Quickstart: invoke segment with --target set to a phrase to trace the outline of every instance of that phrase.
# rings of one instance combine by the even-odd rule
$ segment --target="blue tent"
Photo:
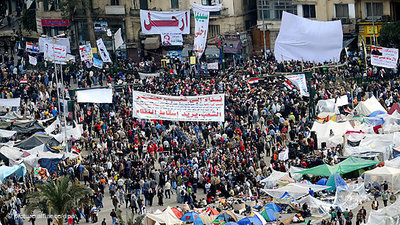
[[[238,224],[241,225],[263,225],[260,219],[259,219],[255,216],[253,217],[246,217],[238,221]]]
[[[269,208],[265,208],[260,214],[264,217],[267,222],[269,222],[276,221],[276,217],[274,215],[275,212],[271,209]]]
[[[60,159],[54,158],[55,159],[47,158],[41,158],[39,162],[41,167],[46,168],[50,174],[57,172],[58,168],[58,164],[60,163]]]
[[[336,174],[332,174],[329,178],[326,184],[326,186],[330,186],[331,187],[326,190],[330,191],[337,190],[335,189],[339,186],[347,186],[346,182],[343,179],[340,175]]]
[[[315,184],[320,185],[326,185],[328,179],[326,178],[322,178]]]
[[[5,182],[6,178],[14,176],[14,174],[19,178],[24,177],[26,173],[26,167],[23,165],[15,165],[10,167],[8,166],[0,166],[0,180],[2,183]]]
[[[222,220],[227,222],[230,221],[237,221],[237,219],[233,217],[233,216],[228,213],[224,212],[226,213],[223,213],[219,214],[216,218],[216,220]]]
[[[371,117],[376,117],[377,115],[386,114],[386,112],[379,110],[373,112],[368,116]]]
[[[283,210],[276,204],[272,202],[264,206],[265,209],[269,208],[276,212],[279,212]]]
[[[189,212],[185,213],[181,219],[182,221],[186,221],[193,222],[194,225],[204,225],[198,213],[192,212]]]

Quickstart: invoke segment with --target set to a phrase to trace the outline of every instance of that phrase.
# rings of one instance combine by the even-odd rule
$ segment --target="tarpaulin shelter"
[[[279,181],[287,183],[292,183],[296,181],[294,179],[290,177],[289,173],[282,172],[273,170],[271,174],[266,178],[260,181],[260,183],[264,183],[265,184],[264,188],[273,188],[275,184]]]
[[[368,116],[374,112],[377,111],[381,111],[386,112],[385,108],[383,107],[375,97],[376,96],[371,96],[370,98],[365,101],[360,102],[355,108],[354,111],[358,114],[365,115],[363,116]]]
[[[265,218],[258,212],[252,212],[254,213],[254,217],[255,217],[260,220],[262,225],[265,225],[267,222]],[[268,222],[270,222],[269,220]]]
[[[11,131],[15,131],[19,134],[29,134],[34,133],[40,131],[44,131],[45,128],[41,125],[40,125],[38,121],[31,121],[29,122],[17,124],[12,125]]]
[[[275,211],[269,208],[265,208],[260,214],[264,217],[264,219],[268,222],[276,221],[276,217],[274,215]]]
[[[151,214],[152,213],[147,213],[145,223],[146,221],[146,225],[153,225],[157,223],[159,224],[172,225],[178,225],[184,223],[179,219],[178,219],[170,207],[168,207],[164,212]]]
[[[171,208],[172,212],[174,213],[177,218],[181,219],[183,217],[183,213],[178,209],[174,207],[169,207],[168,205],[168,208]]]
[[[339,186],[347,186],[346,182],[343,179],[340,175],[336,174],[334,174],[330,176],[325,185],[330,187],[326,190],[331,191],[336,190],[336,187]]]
[[[326,178],[322,178],[315,184],[320,185],[326,185],[328,179]]]
[[[263,225],[260,219],[255,216],[253,217],[246,217],[242,219],[237,222],[240,225]]]
[[[318,146],[321,147],[321,143],[323,142],[327,143],[327,147],[336,147],[337,142],[342,143],[343,141],[343,135],[348,131],[354,130],[353,129],[353,128],[349,121],[341,122],[336,122],[329,120],[329,121],[325,123],[321,123],[317,121],[314,122],[311,131],[314,131],[317,135]],[[338,139],[338,141],[334,141],[328,142],[329,139]],[[334,135],[332,137],[330,133],[331,129]],[[328,145],[330,142],[333,146]]]
[[[49,145],[54,146],[56,146],[60,144],[56,139],[50,136],[36,133],[30,137],[22,141],[14,146],[22,149],[27,150],[34,148],[43,144],[49,143]]]
[[[236,222],[238,221],[236,215],[230,211],[226,211],[222,212],[222,213],[218,215],[216,219],[224,220],[224,221],[228,222],[232,222],[232,221]]]
[[[318,192],[324,190],[328,188],[327,186],[308,184],[295,183],[291,183],[281,188],[275,189],[262,189],[260,190],[275,198],[281,199],[296,199],[308,194],[309,192],[309,188],[311,188],[314,192]]]
[[[60,163],[60,159],[54,158],[56,159],[43,158],[42,160],[41,158],[39,162],[41,167],[46,168],[49,172],[51,174],[55,174],[53,173],[57,172],[58,164]]]
[[[194,225],[204,225],[198,213],[194,212],[189,212],[185,213],[181,219],[182,221],[189,222],[193,222]]]
[[[383,167],[378,167],[372,170],[368,171],[364,173],[364,180],[366,184],[371,183],[375,183],[375,182],[379,184],[384,183],[382,182],[387,181],[388,184],[390,189],[396,190],[400,189],[400,169],[385,166]]]
[[[19,178],[24,177],[26,173],[26,169],[24,165],[15,165],[13,166],[0,166],[0,181],[3,183],[6,179],[8,177],[16,175],[18,179]]]
[[[394,103],[390,109],[389,108],[388,114],[391,115],[396,111],[400,111],[400,104],[398,103]]]
[[[309,195],[306,196],[296,201],[298,204],[302,205],[305,203],[307,203],[309,208],[312,215],[317,215],[317,216],[329,214],[330,208],[333,205],[326,202],[320,200]]]
[[[399,225],[400,223],[400,210],[399,212],[400,204],[400,199],[398,199],[395,203],[388,206],[389,207],[384,207],[378,210],[372,210],[369,215],[366,225]]]
[[[355,157],[350,157],[345,160],[333,166],[332,166],[325,164],[317,166],[312,168],[297,172],[297,173],[304,174],[319,176],[323,176],[327,177],[332,175],[335,174],[345,174],[353,171],[380,163],[379,161],[369,160],[364,159]]]

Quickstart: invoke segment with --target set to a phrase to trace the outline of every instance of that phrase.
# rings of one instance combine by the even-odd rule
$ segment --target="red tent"
[[[395,105],[394,103],[388,112],[389,115],[392,115],[395,111],[399,111],[400,113],[400,107],[399,103],[395,103]]]

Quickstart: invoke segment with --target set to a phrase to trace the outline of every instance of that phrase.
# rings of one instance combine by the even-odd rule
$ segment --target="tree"
[[[65,176],[57,180],[48,182],[41,184],[37,184],[36,187],[38,191],[33,192],[28,194],[27,198],[29,202],[26,209],[26,213],[29,214],[35,210],[35,209],[39,209],[47,213],[55,215],[55,224],[59,225],[63,225],[63,216],[67,214],[73,207],[83,202],[87,194],[89,193],[88,190],[78,184],[72,183],[70,181],[70,176]]]
[[[400,22],[394,22],[392,23],[387,23],[383,25],[380,31],[379,42],[381,46],[386,47],[391,47],[399,49],[400,47]]]
[[[33,9],[24,9],[22,13],[21,21],[24,29],[28,31],[36,31],[36,11]]]

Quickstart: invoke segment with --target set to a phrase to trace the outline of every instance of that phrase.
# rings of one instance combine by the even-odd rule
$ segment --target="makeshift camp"
[[[369,116],[370,115],[374,112],[377,111],[381,111],[386,112],[385,108],[383,107],[375,97],[376,96],[371,96],[370,98],[365,101],[360,102],[355,108],[354,110],[355,114],[360,114],[365,116]]]
[[[283,184],[292,183],[296,181],[290,177],[289,174],[290,173],[286,173],[278,171],[273,170],[273,172],[266,178],[262,180],[261,179],[261,183],[264,183],[264,188],[272,188],[277,184]]]
[[[395,168],[400,169],[400,157],[397,157],[393,159],[388,161],[385,161],[385,166]]]
[[[330,206],[331,208],[333,205],[326,202],[320,200],[309,195],[306,196],[296,201],[296,205],[297,203],[300,207],[304,204],[307,203],[310,211],[313,216],[321,216],[329,214],[330,210]]]
[[[170,208],[177,218],[180,219],[183,217],[183,212],[182,214],[181,210],[177,209],[178,208],[168,206],[168,208]]]
[[[39,131],[44,131],[44,127],[41,125],[40,125],[38,121],[27,121],[29,122],[14,123],[11,128],[12,131],[16,131],[19,134],[32,134]]]
[[[329,121],[325,123],[321,123],[317,121],[314,122],[311,131],[315,132],[317,136],[318,146],[321,147],[321,143],[325,142],[327,145],[330,138],[332,140],[329,142],[331,146],[326,145],[328,146],[326,147],[336,147],[334,139],[336,140],[335,137],[339,138],[339,142],[340,140],[342,141],[338,144],[342,143],[343,137],[344,134],[348,131],[354,130],[349,121],[341,122],[336,122],[329,120],[331,121]],[[332,129],[333,134],[332,136],[331,131]]]
[[[238,221],[236,216],[233,212],[229,211],[225,211],[221,213],[217,216],[217,218],[215,219],[223,220],[227,222],[236,222]]]
[[[322,178],[315,184],[320,185],[326,185],[327,182],[327,178]]]
[[[261,224],[264,225],[267,223],[267,221],[259,212],[252,212],[254,213],[254,217],[255,217],[260,220]],[[268,223],[269,222],[271,221],[268,221]]]
[[[337,206],[342,209],[342,211],[346,209],[354,209],[360,204],[364,202],[369,199],[369,196],[366,191],[363,182],[359,183],[354,183],[336,187],[335,199],[333,203],[336,207]]]
[[[53,137],[41,134],[36,133],[27,139],[22,141],[15,145],[15,147],[22,148],[20,149],[28,150],[41,145],[44,144],[49,143],[49,145],[54,146],[60,145],[59,144],[59,142],[53,138]]]
[[[337,174],[334,174],[330,176],[326,183],[326,186],[330,187],[326,190],[330,191],[337,190],[335,189],[339,186],[347,186],[346,182],[345,182],[341,176]]]
[[[314,192],[318,192],[324,190],[328,188],[327,186],[315,185],[311,184],[291,183],[281,188],[275,189],[261,189],[261,190],[274,198],[291,199],[296,199],[308,194],[309,192],[309,188],[311,188]]]
[[[9,139],[13,137],[17,132],[16,131],[12,131],[1,129],[0,130],[0,138],[5,138]]]
[[[275,211],[269,208],[265,208],[260,214],[264,217],[264,219],[268,222],[276,221],[276,217],[274,215]]]
[[[255,216],[253,217],[246,217],[242,219],[237,222],[240,225],[263,225],[262,221],[257,217]]]
[[[7,163],[5,164],[13,163],[19,160],[21,160],[26,156],[23,151],[17,148],[13,147],[6,146],[2,146],[0,149],[1,158]]]
[[[382,184],[386,180],[388,184],[390,189],[395,190],[396,190],[400,189],[400,169],[385,166],[383,167],[378,167],[372,170],[368,171],[364,173],[364,180],[366,184],[374,184],[372,183]]]
[[[350,157],[345,160],[333,166],[332,166],[325,164],[301,171],[297,172],[298,173],[302,174],[306,174],[318,176],[326,176],[324,177],[330,176],[334,174],[345,174],[353,171],[380,163],[379,161],[369,160],[364,159],[355,157]]]
[[[174,213],[170,207],[168,207],[164,212],[151,214],[152,213],[147,213],[145,217],[146,219],[145,221],[146,225],[155,225],[156,223],[164,225],[178,225],[184,223],[179,219],[177,218]]]
[[[395,203],[388,206],[389,207],[384,207],[378,210],[372,210],[369,214],[368,220],[366,224],[367,225],[399,225],[400,223],[400,210],[399,212],[400,204],[400,199],[398,199]]]
[[[264,209],[271,209],[275,212],[281,212],[282,210],[278,205],[272,202],[267,204],[264,206]]]
[[[0,166],[0,180],[3,184],[7,178],[7,177],[11,177],[15,175],[18,177],[16,178],[22,178],[24,177],[26,173],[26,169],[24,165],[16,165],[12,166]]]
[[[198,213],[192,212],[189,212],[185,213],[181,219],[183,221],[187,222],[191,222],[195,225],[204,225]]]

